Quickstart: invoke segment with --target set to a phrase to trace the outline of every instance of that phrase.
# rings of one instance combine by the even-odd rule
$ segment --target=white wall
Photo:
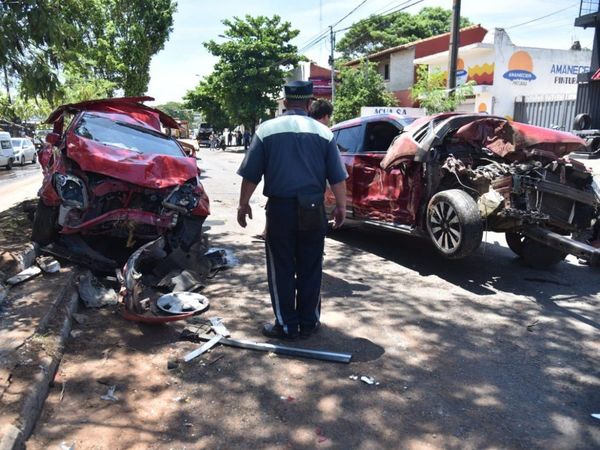
[[[494,99],[494,106],[493,113],[502,116],[512,116],[514,112],[514,103],[516,98],[522,96],[564,94],[575,94],[577,89],[577,72],[588,72],[591,59],[591,51],[583,51],[536,48],[513,46],[504,30],[497,30],[494,43],[495,59],[494,81],[492,91]],[[526,54],[530,56],[532,68],[528,72],[532,75],[520,74],[513,69],[523,69]],[[511,57],[518,52],[522,52],[520,60],[511,62]],[[530,79],[526,79],[529,75]]]

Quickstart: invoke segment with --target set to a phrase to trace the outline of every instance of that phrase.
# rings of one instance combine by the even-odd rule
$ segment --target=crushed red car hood
[[[512,153],[535,148],[536,149],[548,151],[558,158],[562,157],[584,146],[586,142],[573,134],[516,122],[512,122],[501,118],[489,117],[474,121],[461,127],[455,134],[456,138],[485,147],[501,157],[506,157]]]
[[[67,143],[67,156],[76,162],[82,170],[101,174],[137,185],[149,188],[156,189],[179,185],[198,175],[198,169],[194,158],[184,157],[178,157],[156,154],[141,154],[128,150],[105,145],[77,136],[69,136]]]
[[[454,135],[454,138],[482,148],[486,147],[499,156],[511,160],[520,160],[529,158],[529,150],[541,150],[551,154],[556,158],[560,158],[585,146],[585,141],[573,134],[511,121],[498,117],[485,117],[471,121],[458,129]],[[449,114],[418,119],[408,128],[408,132],[402,134],[391,144],[380,166],[385,169],[392,166],[402,159],[413,158],[420,146],[413,138],[411,130],[415,130],[432,120],[440,117],[444,119],[458,114]]]

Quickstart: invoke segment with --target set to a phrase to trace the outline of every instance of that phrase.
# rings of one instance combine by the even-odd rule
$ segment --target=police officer
[[[322,260],[327,222],[324,206],[324,193],[328,182],[335,197],[336,205],[333,215],[335,228],[339,228],[345,220],[346,208],[346,192],[345,181],[347,174],[341,160],[333,134],[326,126],[307,116],[312,94],[312,82],[295,81],[284,86],[286,111],[283,116],[261,123],[237,173],[243,177],[237,216],[238,223],[245,228],[247,217],[252,218],[249,200],[264,175],[264,195],[268,197],[266,211],[267,233],[265,241],[269,290],[276,323],[264,324],[262,331],[264,336],[285,339],[306,338],[320,327],[320,289],[322,274]]]

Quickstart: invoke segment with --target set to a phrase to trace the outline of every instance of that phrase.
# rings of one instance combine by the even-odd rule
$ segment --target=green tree
[[[467,96],[473,95],[473,88],[474,82],[470,81],[456,88],[453,95],[449,95],[447,88],[447,72],[443,72],[438,70],[429,71],[427,65],[420,65],[417,70],[417,80],[411,89],[411,96],[414,101],[418,101],[421,107],[425,108],[428,114],[453,111],[464,101]]]
[[[194,118],[193,112],[183,103],[179,102],[171,101],[164,104],[158,105],[157,104],[156,108],[166,113],[175,118],[185,120],[190,124],[193,122]]]
[[[214,94],[235,123],[242,123],[254,130],[259,120],[269,117],[268,111],[276,108],[275,100],[280,94],[288,69],[296,65],[301,59],[297,52],[297,48],[289,42],[299,34],[299,30],[291,29],[291,22],[282,22],[280,17],[276,15],[272,17],[246,15],[243,19],[235,17],[231,20],[224,20],[226,42],[218,43],[212,40],[204,44],[210,53],[219,58],[214,68],[214,84],[220,91]]]
[[[376,64],[369,63],[365,60],[361,64],[360,68],[355,68],[343,67],[340,73],[340,81],[336,91],[334,114],[334,122],[338,122],[356,117],[360,114],[360,108],[363,106],[395,106],[397,103],[396,99],[390,92],[386,91],[383,77],[378,73]]]
[[[371,53],[450,31],[452,11],[439,7],[425,7],[419,13],[414,15],[404,12],[398,12],[386,15],[374,15],[355,23],[340,40],[336,49],[346,58],[351,59],[367,55]],[[471,25],[470,21],[462,16],[460,26],[465,27]]]
[[[224,108],[223,101],[218,95],[224,90],[219,84],[217,78],[214,73],[203,79],[193,90],[188,91],[184,97],[184,107],[198,111],[202,114],[204,122],[210,123],[216,130],[221,130],[225,128],[231,128],[235,123],[231,118],[229,112]]]
[[[149,65],[152,56],[162,48],[172,29],[173,15],[176,5],[170,0],[21,0],[0,2],[0,77],[10,102],[10,92],[18,90],[23,97],[38,97],[54,100],[61,89],[61,79],[64,72],[77,73],[87,79],[103,79],[115,83],[115,87],[123,89],[126,95],[139,95],[145,92],[149,79]]]

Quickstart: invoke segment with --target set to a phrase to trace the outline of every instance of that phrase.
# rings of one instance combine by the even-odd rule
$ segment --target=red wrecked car
[[[33,240],[45,245],[69,236],[108,236],[127,239],[127,246],[132,248],[135,242],[149,241],[165,234],[171,246],[187,249],[200,238],[203,223],[209,212],[209,200],[199,180],[199,171],[194,157],[188,157],[179,143],[161,131],[161,125],[166,128],[178,128],[176,121],[161,111],[141,104],[154,98],[148,97],[131,97],[88,101],[60,106],[46,119],[53,127],[39,156],[44,176],[34,220],[32,236]],[[96,254],[78,239],[66,240],[63,246],[83,257],[89,257],[88,266],[99,260],[109,266],[116,266],[111,260]]]
[[[417,119],[393,115],[364,117],[337,124],[332,128],[349,176],[347,183],[348,218],[372,226],[428,238],[442,255],[449,258],[462,258],[474,252],[480,245],[484,230],[504,232],[511,249],[533,267],[544,268],[557,263],[570,253],[585,259],[592,265],[600,265],[599,211],[600,203],[600,190],[591,173],[578,161],[569,159],[568,154],[585,146],[585,142],[572,134],[528,125],[489,115],[447,113]],[[329,192],[326,200],[331,207],[335,201]]]

